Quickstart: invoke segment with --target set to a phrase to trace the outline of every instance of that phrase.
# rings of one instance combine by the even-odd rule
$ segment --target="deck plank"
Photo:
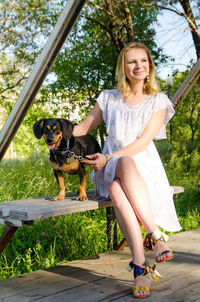
[[[131,257],[129,248],[126,248],[120,252],[115,251],[102,254],[89,259],[79,260],[63,264],[53,268],[45,270],[41,270],[18,277],[0,281],[0,302],[29,302],[33,301],[46,302],[60,302],[64,301],[91,302],[129,302],[133,301],[132,294],[133,275],[124,269]],[[152,284],[152,295],[145,301],[152,302],[185,302],[200,301],[200,229],[184,232],[170,236],[169,244],[172,248],[174,253],[174,260],[159,264],[157,267],[163,278],[158,282]],[[147,253],[148,258],[153,259],[153,254],[150,252]]]

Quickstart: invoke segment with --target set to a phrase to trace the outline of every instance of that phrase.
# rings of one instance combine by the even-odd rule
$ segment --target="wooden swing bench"
[[[34,220],[45,218],[81,212],[103,208],[106,208],[107,216],[107,228],[108,244],[108,248],[120,250],[126,243],[125,239],[117,246],[117,230],[115,216],[114,211],[111,200],[100,199],[98,198],[94,199],[94,193],[96,193],[92,190],[87,192],[88,200],[86,201],[82,201],[76,200],[76,193],[68,193],[63,201],[53,201],[48,197],[34,198],[4,202],[0,203],[0,225],[6,225],[7,227],[0,238],[0,252],[2,252],[13,236],[18,228],[28,224],[32,224]],[[178,194],[184,192],[184,188],[179,186],[173,186],[173,193],[175,197],[177,193]]]

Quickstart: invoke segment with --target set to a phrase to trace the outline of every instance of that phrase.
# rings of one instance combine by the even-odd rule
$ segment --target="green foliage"
[[[33,62],[35,56],[41,48],[42,44],[42,38],[44,39],[50,33],[55,22],[62,9],[63,1],[54,1],[53,5],[51,1],[47,0],[43,1],[39,0],[31,1],[33,0],[16,0],[15,2],[8,0],[4,0],[0,7],[0,16],[2,21],[0,26],[1,36],[1,52],[11,51],[17,59],[18,58],[23,59],[23,63],[28,62]]]
[[[25,82],[29,75],[36,58],[41,51],[57,19],[63,8],[63,1],[58,0],[54,1],[44,0],[45,1],[37,0],[34,1],[30,0],[15,0],[14,2],[9,0],[4,0],[0,5],[0,29],[1,35],[0,42],[0,49],[1,53],[0,58],[0,105],[6,108],[9,113],[20,93]]]
[[[191,90],[185,97],[178,107],[176,111],[176,114],[173,119],[173,123],[175,124],[174,131],[174,135],[177,137],[181,138],[182,141],[186,141],[185,140],[193,142],[199,140],[200,136],[200,84],[200,80],[198,80],[193,86]],[[175,85],[174,90],[182,82],[185,76],[185,75],[180,74],[179,77],[175,78],[174,87]]]
[[[192,145],[191,143],[184,146],[181,143],[176,149],[172,146],[168,149],[170,153],[166,155],[166,150],[162,145],[162,141],[157,146],[163,162],[170,184],[176,186],[183,186],[185,191],[184,193],[178,194],[175,200],[175,204],[180,223],[181,223],[182,229],[184,231],[200,227],[200,221],[199,217],[200,213],[200,209],[198,191],[198,187],[197,185],[199,176],[200,166],[200,148],[196,144]]]
[[[35,151],[35,148],[37,142],[38,144],[39,150],[47,154],[47,149],[44,140],[38,141],[33,132],[33,126],[36,121],[42,118],[48,118],[53,117],[53,115],[49,108],[44,106],[40,103],[36,104],[32,104],[28,111],[15,136],[13,140],[13,151],[15,155],[15,157],[19,158],[20,157],[25,157],[29,156],[32,157]],[[2,124],[1,123],[0,126],[3,126],[3,122]],[[8,105],[8,102],[5,103]],[[12,108],[11,106],[10,109]]]
[[[179,148],[180,144],[184,146],[187,145],[188,152],[196,145],[200,138],[200,79],[198,79],[193,85],[190,90],[186,95],[181,101],[177,107],[176,105],[176,113],[171,121],[172,129],[172,136],[168,130],[168,136],[173,146]],[[163,92],[169,95],[170,99],[172,97],[181,85],[192,68],[194,64],[191,61],[191,64],[186,71],[183,72],[175,71],[171,80],[172,80],[172,84],[167,83],[167,81],[160,81],[160,87]]]
[[[69,261],[81,258],[85,258],[106,251],[107,246],[106,229],[106,218],[104,210],[100,210],[57,217],[45,218],[39,221],[35,221],[32,226],[25,226],[19,229],[0,257],[0,279],[7,278],[19,274],[30,272],[39,269],[43,269],[55,265],[64,261]]]
[[[1,178],[0,195],[0,201],[14,200],[26,198],[31,197],[35,197],[35,193],[39,196],[47,195],[50,193],[50,189],[55,187],[56,183],[53,177],[53,173],[47,160],[42,160],[35,161],[32,159],[28,159],[23,161],[18,160],[12,161],[14,162],[8,161],[8,162],[3,160],[0,167]]]

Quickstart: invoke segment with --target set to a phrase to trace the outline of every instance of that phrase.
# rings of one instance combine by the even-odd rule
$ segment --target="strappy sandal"
[[[148,250],[153,250],[155,249],[155,245],[159,242],[163,242],[167,243],[167,242],[169,238],[170,237],[159,230],[157,229],[152,233],[147,234],[144,240],[144,247]],[[167,249],[160,253],[155,257],[157,262],[159,263],[164,261],[173,259],[173,255],[171,250],[169,249]],[[166,256],[161,259],[158,259],[162,256]]]
[[[135,279],[140,276],[144,276],[149,279],[150,279],[151,276],[153,280],[158,281],[161,277],[161,275],[157,272],[156,267],[155,265],[151,266],[149,265],[147,261],[141,266],[139,266],[133,263],[133,261],[131,261],[126,268],[129,272],[131,272],[133,268],[134,272],[134,279]],[[143,286],[133,287],[133,296],[136,298],[145,298],[150,296],[151,294],[151,287],[146,286],[142,287]],[[146,292],[146,291],[150,293],[147,295],[143,294],[143,295],[136,296],[135,294],[138,292]]]

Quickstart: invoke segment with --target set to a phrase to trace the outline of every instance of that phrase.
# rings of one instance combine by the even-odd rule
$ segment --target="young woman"
[[[158,92],[155,76],[155,67],[150,53],[147,47],[141,43],[131,42],[123,48],[119,56],[117,65],[118,89],[108,90],[101,92],[93,109],[83,121],[74,128],[74,136],[85,135],[96,127],[104,120],[107,131],[107,138],[102,154],[98,153],[90,156],[90,160],[85,160],[85,163],[90,165],[94,169],[93,180],[97,186],[101,196],[110,197],[113,203],[118,223],[129,245],[132,255],[132,266],[134,270],[134,284],[133,293],[134,297],[142,298],[149,296],[151,292],[151,286],[149,278],[149,267],[145,259],[141,229],[141,223],[145,228],[149,242],[154,244],[154,253],[157,263],[174,258],[172,252],[168,247],[162,234],[159,230],[158,225],[167,231],[179,231],[181,228],[177,218],[171,191],[165,171],[152,139],[166,139],[166,125],[174,113],[173,107],[166,95]]]

